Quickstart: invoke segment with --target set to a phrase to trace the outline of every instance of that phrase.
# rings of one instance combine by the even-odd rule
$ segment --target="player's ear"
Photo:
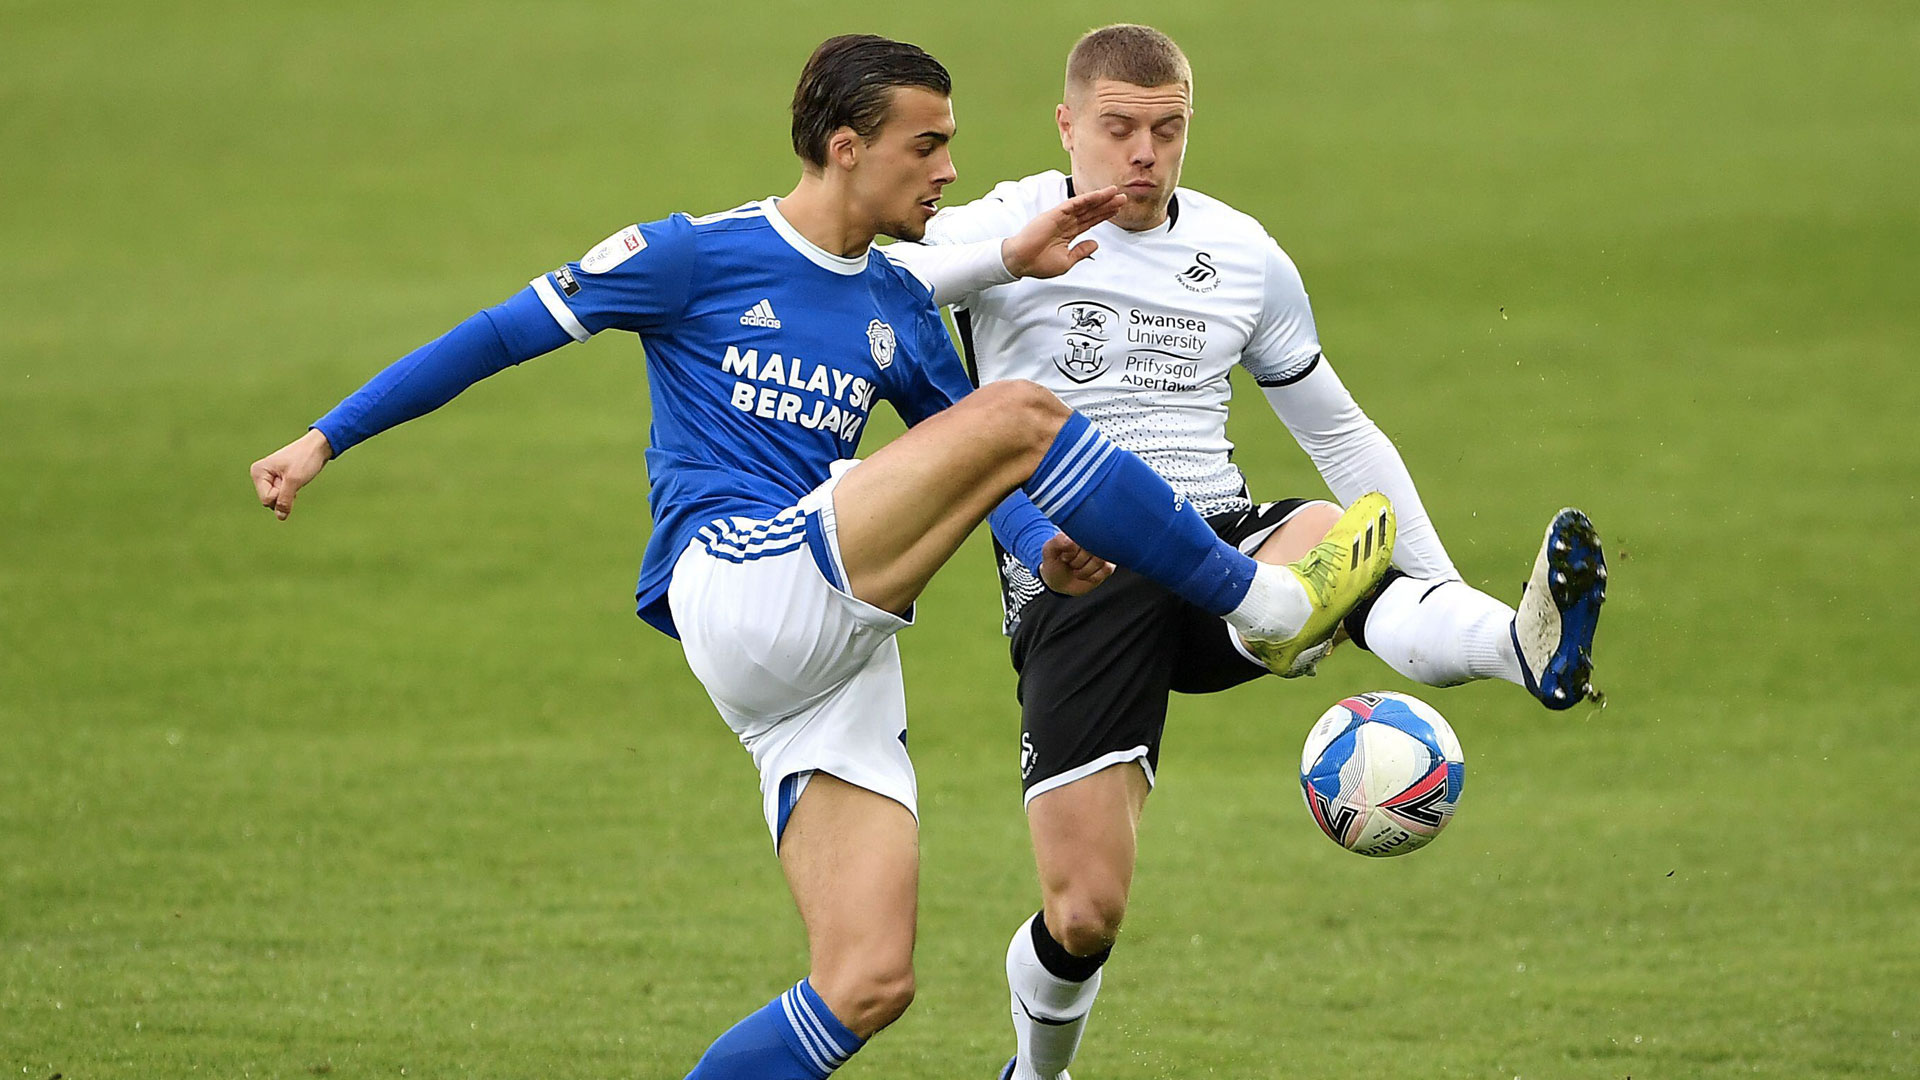
[[[1071,136],[1073,115],[1069,105],[1062,103],[1056,106],[1056,122],[1063,149],[1071,155],[1073,149]]]
[[[843,170],[850,171],[856,164],[864,141],[852,127],[843,125],[829,135],[826,145],[826,156],[828,161],[837,165]]]

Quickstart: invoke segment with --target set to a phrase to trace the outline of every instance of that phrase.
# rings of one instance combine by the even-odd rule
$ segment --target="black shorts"
[[[1151,783],[1157,763],[1170,692],[1211,693],[1235,686],[1268,673],[1235,648],[1224,620],[1191,604],[1155,582],[1123,569],[1085,596],[1069,597],[1039,588],[1033,578],[999,551],[1022,718],[1020,767],[1027,799],[1118,763],[1139,760]],[[1248,552],[1311,500],[1289,499],[1207,519],[1219,536]]]

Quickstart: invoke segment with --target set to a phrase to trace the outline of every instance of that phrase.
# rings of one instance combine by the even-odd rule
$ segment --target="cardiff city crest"
[[[890,325],[880,320],[876,319],[871,321],[867,330],[872,357],[879,368],[886,369],[892,364],[896,341],[895,334]]]

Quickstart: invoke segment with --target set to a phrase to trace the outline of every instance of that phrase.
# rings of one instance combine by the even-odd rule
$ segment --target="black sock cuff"
[[[1054,938],[1046,927],[1043,910],[1035,914],[1031,924],[1032,941],[1039,960],[1049,973],[1060,979],[1072,982],[1083,982],[1090,978],[1104,965],[1111,953],[1111,946],[1091,956],[1081,957],[1072,954]]]
[[[1350,611],[1343,622],[1349,638],[1358,648],[1371,652],[1365,641],[1364,626],[1377,600],[1394,581],[1410,576],[1395,568],[1389,568],[1376,587]]]

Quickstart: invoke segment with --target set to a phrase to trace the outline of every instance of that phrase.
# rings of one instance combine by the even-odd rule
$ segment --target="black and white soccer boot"
[[[1606,595],[1607,570],[1599,536],[1587,516],[1578,509],[1564,508],[1550,522],[1512,625],[1513,642],[1520,658],[1527,689],[1549,709],[1566,710],[1582,700],[1601,698],[1592,685],[1592,649],[1601,607]]]
[[[1015,1074],[1018,1058],[1010,1058],[999,1074],[997,1080],[1012,1080]],[[1069,1073],[1063,1072],[1058,1075],[1058,1080],[1070,1080]]]
[[[1343,638],[1335,635],[1318,644],[1303,649],[1294,659],[1288,669],[1277,674],[1284,678],[1316,677],[1319,663],[1329,655]],[[1256,666],[1267,668],[1267,661],[1256,655],[1247,647],[1238,630],[1230,625],[1227,628],[1231,644],[1240,655]]]

